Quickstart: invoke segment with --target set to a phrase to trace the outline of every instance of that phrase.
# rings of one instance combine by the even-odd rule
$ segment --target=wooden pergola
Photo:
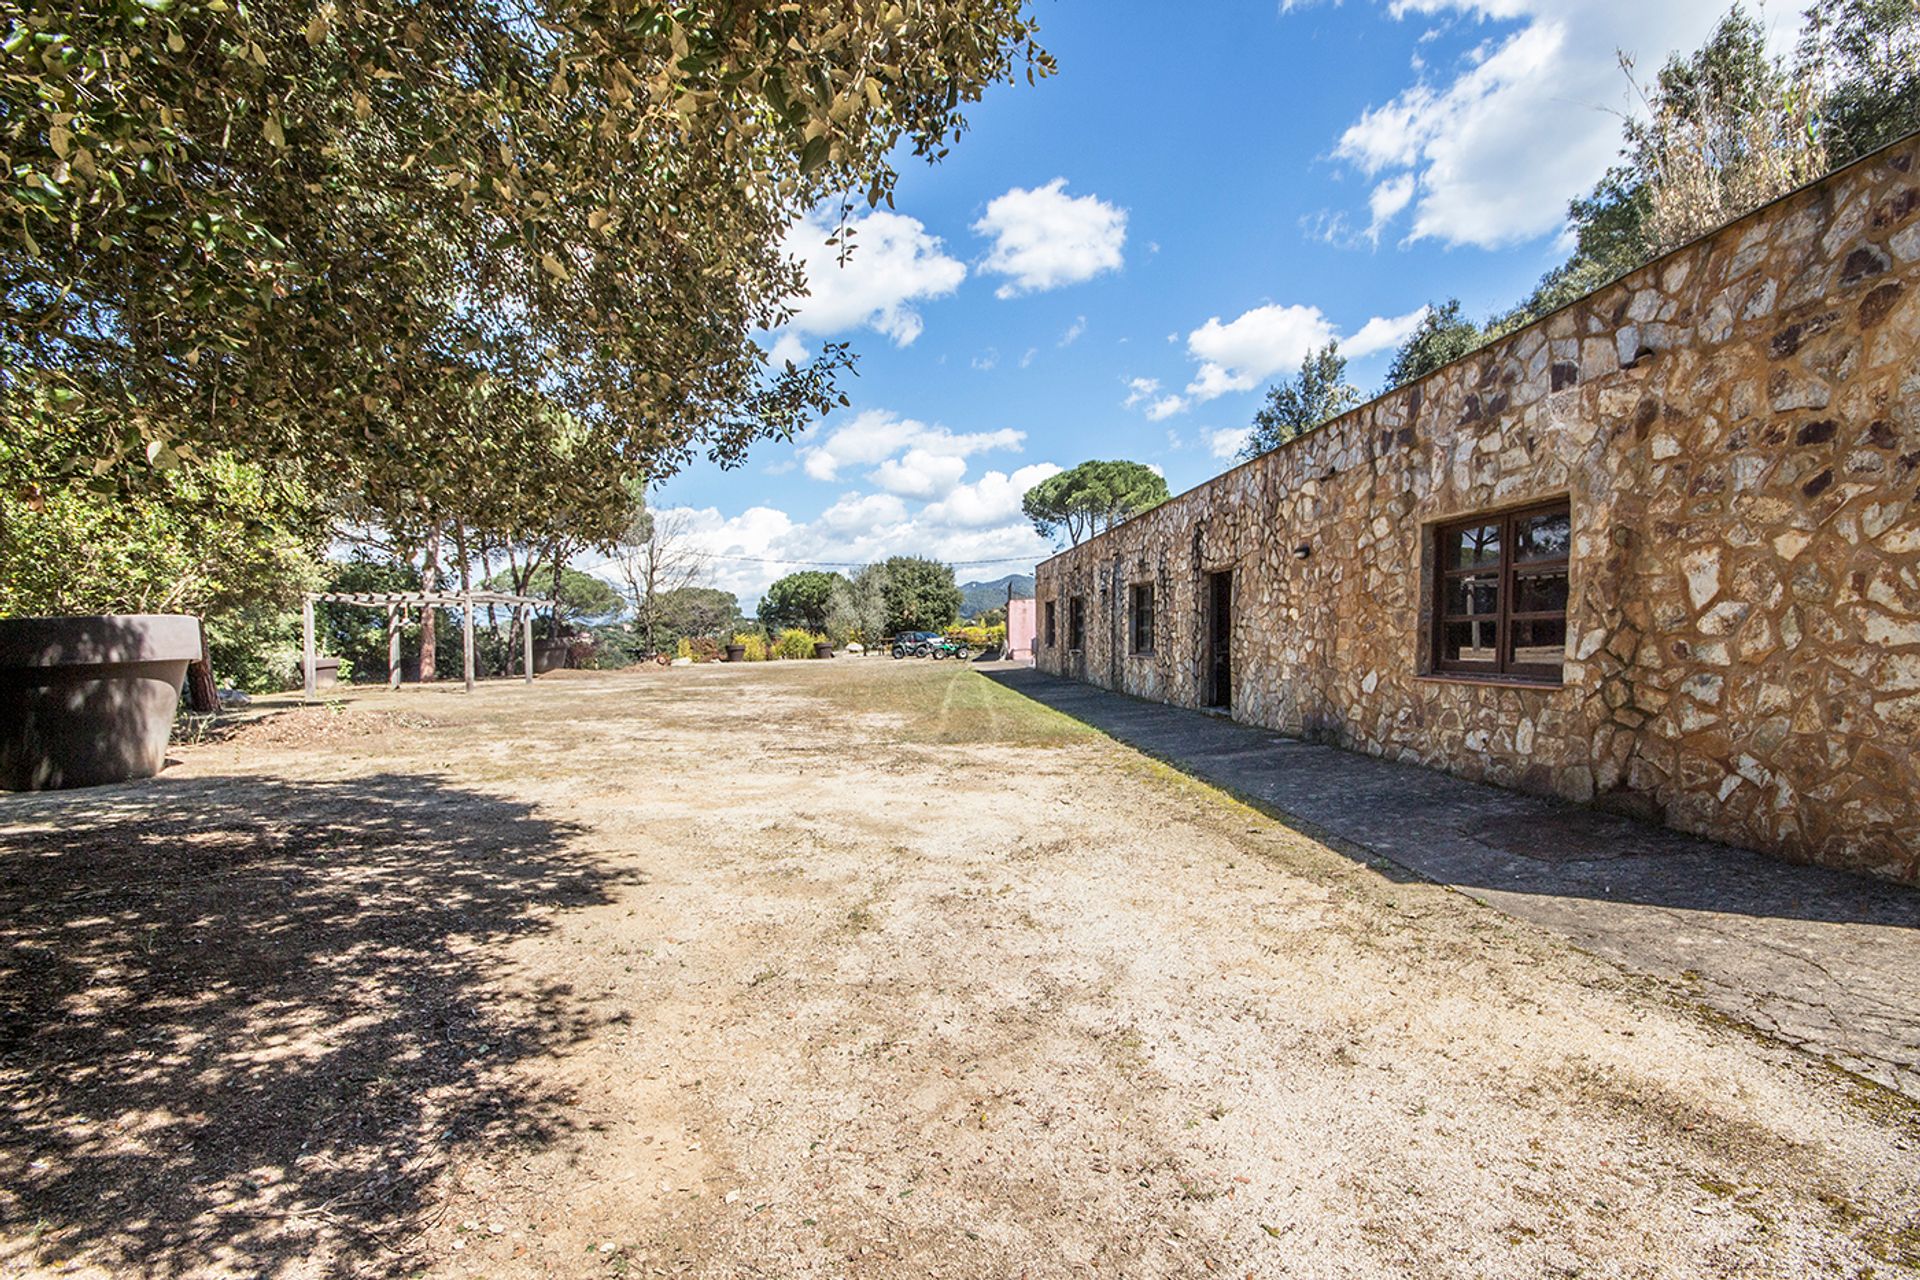
[[[463,666],[466,691],[471,692],[475,684],[474,641],[474,606],[491,604],[523,607],[522,624],[524,680],[531,684],[533,677],[532,621],[534,608],[554,606],[554,601],[537,597],[492,591],[430,592],[398,591],[390,592],[307,592],[303,606],[303,668],[305,696],[310,700],[316,696],[315,604],[321,602],[387,609],[388,629],[389,687],[397,689],[401,682],[401,631],[407,607],[458,608],[462,614]]]

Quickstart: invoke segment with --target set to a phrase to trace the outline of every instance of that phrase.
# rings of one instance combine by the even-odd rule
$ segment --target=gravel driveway
[[[1682,996],[1435,885],[1397,882],[955,664],[842,659],[543,679],[536,686],[357,694],[331,710],[288,711],[188,748],[156,783],[0,801],[0,1274],[428,1275],[1533,1277],[1886,1276],[1920,1270],[1920,1114],[1909,1102],[1718,1019]]]

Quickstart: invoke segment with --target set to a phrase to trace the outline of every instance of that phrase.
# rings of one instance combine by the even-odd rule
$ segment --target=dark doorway
[[[1207,613],[1205,667],[1205,706],[1232,708],[1231,628],[1232,624],[1233,573],[1229,570],[1207,575]]]

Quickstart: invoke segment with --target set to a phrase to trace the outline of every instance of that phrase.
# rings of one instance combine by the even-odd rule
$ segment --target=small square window
[[[1570,506],[1563,501],[1502,515],[1485,516],[1441,526],[1437,535],[1438,560],[1433,605],[1434,666],[1437,671],[1511,676],[1558,682],[1565,661],[1571,537]]]
[[[1150,583],[1133,584],[1130,589],[1129,627],[1131,652],[1137,654],[1152,654],[1154,647],[1154,586]]]

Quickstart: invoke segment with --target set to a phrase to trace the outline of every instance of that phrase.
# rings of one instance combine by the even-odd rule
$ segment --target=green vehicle
[[[967,643],[942,637],[932,642],[930,646],[930,656],[935,659],[953,658],[962,661],[968,661],[971,656],[971,648]]]

